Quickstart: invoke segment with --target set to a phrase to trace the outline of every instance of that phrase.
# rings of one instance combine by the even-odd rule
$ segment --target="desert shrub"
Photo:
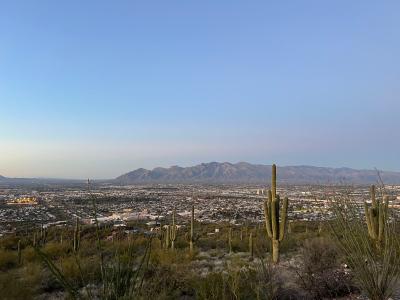
[[[302,266],[297,272],[300,284],[308,293],[313,299],[332,298],[346,295],[350,293],[352,289],[350,285],[350,276],[341,269],[338,260],[338,252],[334,244],[331,240],[323,238],[314,238],[305,241],[301,252]]]
[[[144,274],[144,283],[140,293],[141,299],[178,299],[187,296],[194,296],[194,290],[190,284],[190,279],[191,273],[188,269],[181,265],[165,265],[151,264]]]
[[[364,220],[364,216],[360,215],[361,208],[351,198],[345,198],[341,199],[336,199],[332,203],[332,208],[335,218],[332,222],[331,226],[332,232],[351,270],[355,282],[362,292],[366,294],[369,299],[376,300],[387,299],[399,292],[400,268],[400,242],[397,233],[395,218],[391,211],[384,212],[386,216],[382,219],[383,240],[379,244],[371,239],[368,234],[367,226]]]
[[[17,253],[14,251],[4,250],[0,249],[0,269],[1,271],[5,271],[11,269],[17,265]]]
[[[16,272],[7,272],[1,273],[0,271],[0,292],[1,290],[0,298],[6,300],[17,300],[32,299],[33,290],[30,286],[22,284]]]
[[[238,267],[238,265],[232,267],[222,272],[211,272],[204,277],[196,276],[192,277],[192,282],[196,295],[196,299],[260,299],[271,300],[279,298],[279,286],[277,277],[273,266],[261,262],[254,267],[250,267],[245,265]]]

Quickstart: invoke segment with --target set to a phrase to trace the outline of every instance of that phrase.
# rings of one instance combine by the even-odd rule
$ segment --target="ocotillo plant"
[[[175,221],[175,219],[176,211],[174,207],[172,218],[172,225],[170,229],[170,232],[171,248],[173,251],[175,247],[176,235],[176,230],[177,232]]]
[[[370,189],[371,202],[371,207],[369,208],[366,202],[364,203],[366,220],[369,235],[371,239],[375,241],[378,248],[381,246],[384,236],[385,227],[387,219],[388,209],[388,197],[384,196],[382,201],[379,201],[379,199],[376,199],[376,192],[375,187],[373,184]]]
[[[74,231],[73,246],[74,253],[79,251],[80,237],[80,231],[79,220],[77,216],[76,219],[75,227]]]
[[[280,198],[276,191],[276,166],[275,163],[272,167],[272,180],[271,185],[272,189],[268,191],[268,198],[264,204],[265,224],[268,237],[272,240],[272,260],[275,264],[279,262],[279,250],[280,242],[284,239],[287,216],[288,201],[289,201],[287,197],[285,197],[282,207],[280,207]]]
[[[18,265],[21,265],[22,261],[21,248],[21,240],[18,240],[17,248],[18,254]]]

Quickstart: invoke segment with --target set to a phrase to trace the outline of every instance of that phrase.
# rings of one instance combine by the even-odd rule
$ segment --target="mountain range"
[[[263,183],[268,182],[271,178],[271,165],[253,164],[242,162],[234,164],[226,162],[221,163],[215,162],[209,162],[190,167],[185,167],[173,166],[169,168],[163,168],[159,167],[149,170],[141,168],[122,175],[114,180],[120,184],[162,183]],[[280,183],[285,184],[371,184],[379,182],[379,174],[384,184],[400,184],[400,172],[396,172],[380,171],[379,173],[375,170],[359,170],[348,168],[337,168],[306,166],[278,166],[278,179]]]

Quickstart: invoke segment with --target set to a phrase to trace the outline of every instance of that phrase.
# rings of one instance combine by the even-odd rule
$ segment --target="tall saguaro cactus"
[[[190,231],[190,235],[188,236],[189,244],[189,250],[192,255],[194,248],[194,243],[198,238],[198,234],[197,236],[194,232],[194,205],[192,205],[191,212],[191,216]]]
[[[170,241],[170,225],[168,225],[166,226],[165,239],[165,249],[168,250]]]
[[[275,163],[272,167],[272,175],[271,190],[268,191],[268,198],[264,204],[265,223],[267,234],[267,236],[271,239],[272,243],[272,260],[275,264],[279,262],[279,249],[280,243],[284,238],[286,229],[287,215],[288,203],[289,201],[287,197],[285,197],[282,206],[280,206],[280,197],[276,191],[276,167]]]
[[[74,253],[79,251],[80,239],[80,231],[79,220],[77,216],[76,219],[75,227],[74,231],[73,246]]]
[[[176,209],[174,207],[172,218],[172,225],[170,229],[170,233],[171,249],[173,250],[175,249],[176,233],[177,230],[175,222],[176,213]]]
[[[371,207],[368,207],[367,202],[364,203],[365,209],[365,213],[368,230],[369,235],[371,239],[375,241],[378,248],[380,248],[383,240],[388,211],[388,197],[386,196],[383,197],[382,201],[376,198],[376,190],[373,184],[370,189],[371,202]]]

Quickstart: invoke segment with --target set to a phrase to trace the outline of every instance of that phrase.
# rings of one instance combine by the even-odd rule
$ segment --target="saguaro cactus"
[[[165,239],[165,249],[168,250],[170,242],[170,225],[168,225],[166,226]]]
[[[276,166],[275,163],[272,167],[272,175],[271,190],[268,191],[268,198],[264,204],[265,223],[267,234],[267,236],[271,239],[272,243],[272,260],[275,264],[279,262],[279,249],[280,243],[284,238],[286,229],[287,215],[288,203],[289,201],[287,197],[284,198],[283,204],[284,205],[280,206],[280,198],[276,191]]]
[[[189,233],[188,239],[189,243],[189,249],[190,253],[193,253],[194,247],[194,243],[198,238],[198,234],[197,236],[194,232],[194,205],[192,205],[191,214],[190,235]]]
[[[367,222],[368,231],[370,238],[375,241],[378,248],[380,248],[383,240],[388,211],[388,197],[384,196],[382,201],[376,198],[376,190],[373,184],[370,189],[371,202],[371,207],[368,207],[367,202],[364,203],[365,208],[366,224]]]
[[[177,232],[175,221],[175,219],[176,211],[174,207],[172,218],[172,225],[170,229],[170,232],[171,248],[173,251],[175,247],[176,235],[176,230]]]
[[[163,227],[161,222],[160,220],[160,225],[159,230],[157,234],[157,238],[159,239],[160,243],[160,249],[164,248],[163,247],[163,241],[165,237],[164,234]]]
[[[232,247],[232,227],[230,227],[228,233],[228,239],[229,253],[232,253],[233,252]]]
[[[21,265],[22,261],[21,248],[21,240],[18,240],[17,248],[18,254],[18,265]]]
[[[250,233],[249,240],[249,252],[252,259],[254,257],[253,242],[253,235],[254,234]]]
[[[79,251],[80,239],[80,232],[79,219],[77,216],[76,219],[74,233],[73,244],[73,248],[74,252],[78,252]]]

